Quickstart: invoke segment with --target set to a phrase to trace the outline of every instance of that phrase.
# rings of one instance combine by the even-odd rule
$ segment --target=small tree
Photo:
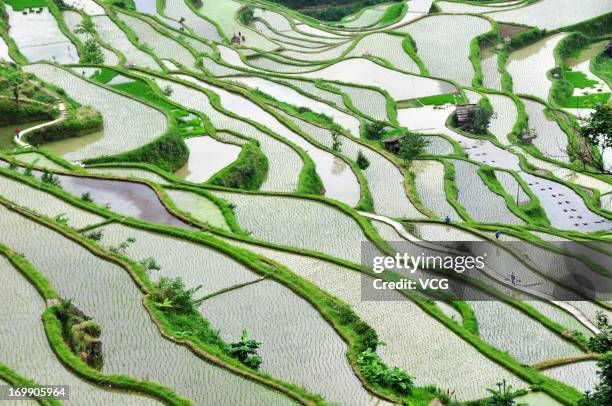
[[[472,117],[472,121],[474,126],[474,132],[480,134],[486,134],[489,127],[491,118],[493,115],[493,111],[491,107],[487,104],[478,104],[471,113]]]
[[[386,125],[384,122],[378,121],[373,122],[367,122],[364,127],[364,134],[367,139],[374,140],[378,140],[382,138]]]
[[[92,38],[95,32],[95,26],[93,22],[89,19],[83,19],[76,27],[74,31],[77,34],[86,34],[88,37]]]
[[[173,93],[173,88],[169,85],[167,85],[163,90],[163,94],[168,97],[170,97]]]
[[[587,391],[582,399],[578,403],[579,406],[609,406],[612,398],[612,352],[609,352],[597,361],[599,381],[593,393]]]
[[[81,199],[86,202],[93,202],[93,200],[90,192],[85,192],[81,194]]]
[[[399,155],[404,161],[404,166],[408,166],[411,161],[415,158],[420,155],[424,152],[426,147],[430,144],[430,140],[419,134],[415,133],[411,133],[406,135],[405,135],[401,142],[399,151]]]
[[[59,187],[61,186],[59,178],[57,175],[51,173],[46,169],[45,168],[43,174],[41,177],[42,182],[55,186]]]
[[[187,289],[181,277],[173,279],[165,277],[161,277],[158,282],[153,292],[152,297],[157,306],[161,308],[168,308],[179,314],[187,314],[194,313],[201,300],[194,299],[194,295],[202,286],[200,285],[194,288]]]
[[[160,266],[153,257],[149,257],[140,261],[140,263],[147,271],[156,270],[154,271],[158,271],[162,268]]]
[[[101,241],[101,240],[103,237],[103,232],[99,230],[95,231],[93,231],[85,235],[85,237],[97,242]]]
[[[585,121],[580,130],[584,138],[589,144],[577,147],[578,151],[574,155],[586,166],[594,168],[597,173],[608,174],[612,174],[612,167],[606,167],[602,157],[605,151],[612,148],[612,102],[607,102],[609,103],[596,105],[593,112]]]
[[[341,136],[337,133],[335,132],[333,133],[332,134],[332,141],[333,139],[332,149],[337,152],[339,152],[341,151],[342,143],[339,137]]]
[[[601,353],[612,352],[612,326],[610,326],[608,318],[606,314],[599,310],[596,314],[596,325],[600,332],[589,339],[587,346],[588,349],[593,352]]]
[[[249,339],[247,330],[244,329],[240,341],[231,344],[226,348],[229,355],[238,360],[245,365],[253,369],[258,369],[262,362],[261,356],[257,354],[257,351],[261,344],[262,343]]]
[[[369,167],[370,163],[369,161],[364,154],[360,151],[359,150],[356,162],[359,168],[363,170],[367,169]]]
[[[519,391],[513,391],[511,385],[506,383],[505,378],[503,381],[496,384],[497,388],[495,389],[487,389],[488,392],[492,394],[492,396],[485,400],[485,406],[511,406],[516,404],[514,399],[519,396]]]
[[[251,6],[246,6],[241,9],[239,13],[239,17],[240,21],[243,25],[247,26],[251,24],[254,18],[254,8]]]
[[[18,71],[11,71],[5,76],[11,86],[15,102],[18,108],[20,101],[19,95],[20,91],[20,87],[25,83],[24,77],[22,73]]]
[[[104,63],[104,55],[101,47],[94,38],[88,38],[84,44],[84,53],[82,59],[82,63],[100,64]]]

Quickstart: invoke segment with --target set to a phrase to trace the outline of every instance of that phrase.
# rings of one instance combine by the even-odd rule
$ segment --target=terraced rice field
[[[294,132],[272,115],[248,99],[202,81],[186,75],[177,75],[176,77],[195,84],[199,87],[212,91],[218,94],[224,107],[232,111],[240,111],[243,116],[251,120],[262,124],[275,133],[298,146],[308,153],[317,167],[317,172],[321,179],[324,189],[329,191],[326,195],[331,198],[340,200],[351,206],[355,206],[359,199],[359,188],[357,179],[353,172],[341,161],[332,154],[315,146]]]
[[[61,31],[54,17],[47,8],[43,8],[41,12],[29,11],[23,12],[14,11],[11,6],[6,6],[6,11],[8,15],[8,22],[10,27],[9,34],[14,41],[22,54],[31,62],[46,61],[69,64],[72,63],[77,63],[79,59],[76,47],[70,41]],[[37,30],[31,30],[31,26],[36,26]]]
[[[506,203],[502,197],[497,195],[488,188],[477,173],[478,166],[465,161],[453,160],[452,163],[455,169],[455,181],[457,185],[458,202],[463,205],[472,218],[478,221],[498,223],[517,224],[521,224],[524,222],[518,218],[507,208]]]
[[[170,98],[177,103],[190,106],[207,115],[217,129],[231,130],[248,137],[257,139],[263,152],[273,164],[262,187],[263,190],[282,191],[288,191],[295,190],[302,166],[302,161],[298,153],[285,143],[271,137],[247,122],[236,120],[216,110],[211,104],[206,94],[193,88],[163,79],[154,79],[158,86],[162,88],[169,86],[174,90]],[[222,105],[226,108],[230,108],[221,101]]]
[[[92,107],[101,112],[105,120],[104,135],[101,139],[78,150],[64,155],[66,160],[82,160],[104,155],[114,155],[124,151],[132,150],[148,143],[163,134],[166,129],[167,121],[163,113],[153,108],[85,80],[61,68],[45,64],[28,65],[27,70],[48,82],[65,89],[70,96],[81,103]],[[131,129],[129,138],[125,136],[127,128]]]
[[[116,177],[133,178],[147,180],[161,184],[164,184],[168,182],[165,178],[151,171],[143,169],[136,168],[122,167],[95,167],[87,168],[88,172],[96,174],[118,176]]]
[[[188,214],[197,220],[224,229],[229,229],[224,216],[219,207],[209,199],[195,193],[173,189],[165,189],[166,192],[170,197],[175,205],[179,210]]]
[[[261,195],[254,195],[220,192],[214,192],[215,195],[227,201],[235,206],[234,211],[241,227],[251,233],[255,238],[276,243],[281,245],[292,246],[325,253],[354,262],[359,256],[361,241],[368,241],[356,221],[336,208],[317,202],[296,198],[285,198]],[[287,228],[296,212],[307,218],[316,219],[317,222],[303,223],[295,227]],[[274,232],[282,224],[286,231],[281,235]]]
[[[148,405],[158,404],[156,400],[114,391],[108,391],[87,383],[67,370],[56,357],[50,346],[42,324],[40,318],[45,308],[45,302],[33,286],[4,257],[0,257],[0,272],[3,282],[0,286],[0,292],[4,299],[0,308],[0,334],[3,344],[3,349],[1,362],[20,375],[25,376],[40,384],[46,384],[50,385],[59,382],[70,386],[70,401],[82,404],[91,404],[110,405],[115,404]],[[27,357],[22,353],[23,345],[27,345],[28,350]]]
[[[350,159],[356,161],[360,152],[364,155],[369,162],[369,166],[363,172],[373,199],[375,208],[378,213],[396,217],[421,218],[425,216],[417,210],[406,194],[403,175],[397,166],[381,154],[352,140],[351,138],[340,136],[341,153]],[[334,145],[331,131],[315,126],[299,119],[292,120],[304,131],[311,135],[318,142],[330,148]]]
[[[504,303],[493,301],[471,301],[470,304],[475,311],[481,337],[486,341],[498,347],[507,351],[518,360],[527,364],[532,364],[549,359],[581,354],[580,349],[557,335],[526,315]]]
[[[83,22],[83,17],[78,12],[67,10],[62,13],[65,22],[70,31],[76,36],[83,42],[87,41],[89,35],[85,33],[80,32],[78,26]],[[103,47],[101,50],[103,54],[105,64],[110,65],[119,65],[119,57],[114,52],[109,49]]]
[[[511,145],[507,135],[512,131],[518,117],[518,113],[517,108],[514,102],[511,98],[495,94],[486,94],[487,97],[493,108],[494,116],[490,123],[489,131],[496,136],[497,140],[504,146]]]
[[[501,90],[501,84],[502,76],[499,71],[498,58],[498,54],[493,52],[488,48],[481,51],[481,56],[480,61],[483,74],[483,85],[488,88],[499,90]]]
[[[199,403],[236,402],[241,404],[288,403],[283,397],[249,382],[242,380],[220,368],[212,366],[204,362],[184,347],[178,346],[160,336],[141,303],[141,296],[127,272],[121,268],[98,258],[77,244],[44,227],[1,208],[0,212],[4,220],[1,225],[4,242],[16,250],[29,253],[27,259],[43,273],[63,297],[70,297],[76,305],[100,324],[102,328],[102,337],[106,347],[102,372],[109,374],[117,373],[129,375],[142,380],[152,380],[173,388],[183,395]],[[36,244],[24,234],[8,236],[8,230],[16,227],[34,233],[46,244]],[[234,389],[223,393],[213,390],[219,385]],[[78,268],[73,267],[75,263],[79,264]],[[112,291],[106,288],[113,285]]]
[[[213,175],[234,162],[239,156],[241,149],[235,145],[223,143],[210,137],[196,137],[185,140],[190,152],[189,160],[186,165],[176,172],[176,176],[195,183],[201,183],[206,181]]]
[[[40,214],[51,218],[55,218],[63,214],[68,220],[68,224],[75,228],[80,228],[103,221],[103,217],[67,205],[60,199],[54,197],[45,192],[34,189],[16,180],[4,176],[0,176],[0,185],[2,185],[2,196],[18,205],[29,208]]]
[[[555,62],[553,50],[566,34],[556,34],[513,52],[509,55],[507,60],[506,69],[513,79],[513,91],[516,93],[527,94],[536,96],[545,101],[548,99],[548,95],[551,84],[547,77],[547,72],[555,66]]]
[[[320,114],[324,114],[332,118],[338,124],[344,128],[349,130],[354,136],[358,136],[360,123],[359,120],[349,114],[345,113],[326,104],[305,96],[291,88],[271,81],[255,77],[242,77],[238,78],[232,78],[232,80],[245,85],[251,88],[259,90],[271,96],[280,101],[299,107],[306,107],[315,112]]]
[[[276,48],[275,44],[262,35],[239,24],[236,19],[236,15],[242,7],[241,3],[231,0],[219,0],[212,2],[203,2],[203,6],[198,10],[201,14],[218,24],[220,28],[224,33],[226,37],[230,38],[234,35],[240,32],[244,35],[246,40],[244,44],[248,46],[264,50],[271,50]]]
[[[588,143],[574,123],[588,124],[587,110],[564,109],[548,78],[557,65],[571,68],[574,93],[608,91],[604,80],[612,74],[605,51],[609,0],[505,0],[484,3],[466,0],[402,0],[359,7],[368,2],[307,6],[303,1],[205,0],[64,0],[65,7],[50,0],[2,0],[0,8],[0,110],[0,350],[0,384],[11,380],[3,367],[37,383],[71,385],[70,405],[184,404],[254,406],[296,404],[373,405],[407,404],[433,405],[446,397],[458,402],[481,403],[503,379],[515,389],[538,388],[515,400],[536,406],[577,404],[585,390],[596,390],[598,367],[583,344],[600,332],[595,324],[598,310],[611,318],[609,291],[612,263],[612,179],[608,173],[595,173],[567,151],[569,140]],[[383,283],[398,277],[435,285],[441,274],[438,260],[485,257],[485,267],[442,282],[438,291],[414,292],[411,287]],[[48,338],[40,315],[58,312],[69,299],[92,320],[76,328],[65,319],[62,334]],[[393,255],[435,259],[413,270],[388,270],[379,274],[377,257]],[[577,29],[591,39],[569,42],[571,55],[560,61],[559,42]],[[83,363],[101,342],[100,386],[93,381],[94,367]],[[40,146],[27,145],[29,128],[42,125]],[[88,126],[84,113],[99,112],[103,125]],[[535,135],[530,144],[519,136],[524,129]],[[444,272],[462,272],[458,262]],[[521,36],[533,27],[536,38]],[[137,385],[122,391],[128,378]],[[56,349],[68,351],[61,361]],[[563,357],[577,358],[561,366]]]
[[[454,221],[461,221],[461,217],[457,214],[455,210],[446,199],[444,184],[444,166],[441,162],[424,160],[418,161],[413,164],[412,170],[415,175],[415,184],[419,197],[425,206],[433,212],[440,218],[444,218],[448,216]]]
[[[387,92],[393,99],[400,100],[424,97],[444,93],[454,92],[454,86],[442,81],[418,76],[414,76],[402,73],[386,68],[367,59],[359,58],[345,60],[320,70],[303,74],[304,77],[325,79],[326,80],[336,80],[342,82],[376,87]]]
[[[586,361],[548,369],[542,372],[547,376],[565,383],[571,386],[578,388],[582,391],[592,391],[597,383],[596,376],[597,367],[595,361]]]
[[[177,21],[184,19],[183,25],[196,35],[204,39],[215,41],[220,41],[220,36],[214,24],[194,13],[183,0],[168,0],[164,2],[163,14]]]
[[[145,45],[149,48],[159,57],[173,60],[191,70],[196,69],[196,59],[188,50],[175,41],[171,40],[164,34],[145,22],[137,18],[124,14],[118,14],[118,18],[128,26],[137,36],[140,44]]]
[[[6,43],[3,38],[0,37],[0,61],[5,61],[12,62],[12,59],[9,54],[9,49]]]
[[[577,3],[571,0],[558,0],[554,2],[538,2],[524,7],[520,7],[498,12],[489,12],[489,16],[497,21],[522,24],[533,26],[537,26],[541,28],[550,30],[575,24],[582,21],[587,20],[610,11],[609,4],[604,0],[587,0]],[[560,10],[564,12],[557,12]]]
[[[130,41],[126,34],[107,15],[95,16],[91,18],[102,41],[121,52],[126,59],[128,64],[155,70],[159,70],[159,66],[153,57],[140,49]]]
[[[376,33],[367,36],[360,40],[356,45],[347,55],[356,57],[377,56],[386,60],[395,68],[406,72],[415,73],[420,73],[419,67],[409,55],[404,50],[402,44],[406,37],[391,35],[384,33]],[[383,49],[379,45],[382,43],[387,44]]]
[[[201,297],[218,292],[233,286],[258,280],[259,276],[253,273],[230,257],[202,245],[162,235],[131,228],[117,224],[110,224],[96,229],[102,232],[103,236],[100,242],[105,246],[117,246],[132,236],[136,241],[125,250],[127,255],[139,261],[148,258],[154,258],[160,267],[160,271],[151,271],[151,278],[156,280],[162,277],[181,277],[188,287],[204,286],[197,292]],[[166,252],[171,255],[160,255],[161,252]],[[200,271],[194,274],[195,269]]]
[[[414,23],[401,28],[397,31],[409,33],[416,42],[419,56],[432,76],[441,77],[451,79],[463,85],[470,85],[474,74],[472,65],[469,59],[470,49],[470,41],[474,38],[491,30],[491,24],[485,19],[472,16],[456,16],[442,15],[424,18]],[[431,33],[441,29],[447,36],[447,40],[441,41]],[[447,63],[450,59],[454,63]]]
[[[537,136],[532,142],[544,156],[548,157],[561,162],[569,162],[567,150],[568,142],[567,136],[562,130],[557,123],[546,116],[545,111],[545,106],[541,104],[528,99],[522,99],[529,121],[530,127],[534,129]]]
[[[359,294],[361,282],[361,278],[358,273],[320,260],[249,245],[249,249],[253,249],[268,257],[284,264],[303,277],[337,296],[355,308],[355,311],[378,331],[380,337],[386,344],[378,349],[382,359],[390,364],[405,368],[419,378],[418,385],[436,384],[442,388],[454,390],[458,399],[466,399],[484,396],[479,387],[486,387],[493,372],[496,377],[503,376],[515,387],[523,387],[521,381],[492,363],[437,322],[429,317],[412,302],[399,298],[394,301],[362,301]],[[430,359],[431,351],[418,351],[419,348],[424,348],[433,340],[444,342],[444,347],[439,347],[440,355]],[[455,356],[450,359],[441,354],[451,350]],[[411,329],[410,325],[428,326],[426,329]],[[408,342],[413,351],[405,351]],[[473,373],[480,370],[484,373]]]
[[[216,326],[220,329],[220,335],[228,341],[235,339],[246,329],[251,337],[265,343],[260,352],[266,363],[262,364],[262,370],[287,381],[302,385],[314,392],[323,394],[328,400],[350,404],[374,404],[376,399],[364,389],[350,367],[345,355],[347,348],[334,331],[309,304],[278,283],[265,280],[212,297],[200,305],[201,312]],[[320,380],[321,375],[326,377]]]

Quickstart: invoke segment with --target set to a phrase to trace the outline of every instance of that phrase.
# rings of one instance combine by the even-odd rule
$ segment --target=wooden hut
[[[475,109],[476,105],[474,104],[465,104],[463,105],[457,105],[455,112],[457,119],[457,124],[462,130],[466,131],[470,131],[470,132],[474,130],[473,117],[473,113]]]
[[[404,137],[403,135],[397,135],[399,136],[394,136],[386,139],[382,141],[386,150],[390,152],[395,153],[399,152],[400,146],[401,148],[401,143]]]
[[[531,145],[532,141],[535,137],[536,136],[529,131],[530,130],[524,129],[523,129],[519,135],[519,139],[522,144],[525,145]]]
[[[234,45],[240,45],[241,43],[241,39],[239,35],[234,34],[231,39],[231,44]]]

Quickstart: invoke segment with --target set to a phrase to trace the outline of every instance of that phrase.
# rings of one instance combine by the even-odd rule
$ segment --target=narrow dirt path
[[[60,112],[60,116],[56,119],[52,121],[35,126],[24,130],[19,133],[19,135],[15,135],[14,142],[21,147],[26,148],[30,148],[33,146],[23,140],[24,136],[28,134],[33,131],[51,126],[63,121],[67,118],[69,114],[63,102],[58,103],[58,109]]]

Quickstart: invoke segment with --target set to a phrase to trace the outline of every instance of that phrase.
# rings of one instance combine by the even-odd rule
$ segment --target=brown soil
[[[503,23],[499,23],[500,34],[501,38],[509,37],[511,38],[520,33],[523,32],[530,30],[531,28],[529,27],[517,25]]]

